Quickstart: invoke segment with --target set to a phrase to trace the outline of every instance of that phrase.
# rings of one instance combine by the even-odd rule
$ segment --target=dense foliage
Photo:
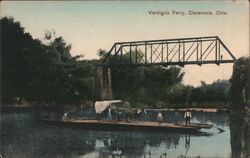
[[[231,85],[229,81],[222,80],[219,80],[215,81],[211,84],[206,84],[206,83],[202,81],[200,86],[191,90],[191,95],[190,99],[192,103],[193,102],[200,104],[204,102],[206,103],[225,102],[223,103],[231,101],[230,100],[230,93],[231,95],[230,89]]]
[[[80,56],[72,57],[70,53],[71,46],[66,43],[62,37],[55,37],[52,41],[51,37],[46,36],[47,40],[46,45],[37,39],[33,39],[29,33],[25,32],[22,26],[12,18],[5,17],[1,19],[2,38],[1,63],[1,79],[2,101],[5,103],[11,103],[15,101],[24,99],[30,101],[46,102],[65,103],[81,102],[83,100],[87,100],[93,98],[93,88],[95,69],[95,61],[79,60]]]
[[[231,79],[232,87],[231,85],[232,99],[231,97],[233,104],[231,105],[235,105],[239,107],[239,105],[244,105],[244,103],[248,103],[246,104],[250,105],[249,101],[250,97],[250,59],[245,57],[241,57],[234,63],[233,72]]]
[[[112,71],[112,84],[113,92],[116,98],[123,98],[135,104],[153,104],[157,101],[160,102],[164,102],[169,99],[168,94],[168,88],[180,82],[184,74],[180,72],[180,68],[172,67],[166,70],[159,67],[139,67],[137,68],[125,67],[123,68],[112,68],[111,73]]]

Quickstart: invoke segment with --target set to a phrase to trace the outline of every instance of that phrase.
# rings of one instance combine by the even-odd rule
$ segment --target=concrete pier
[[[99,66],[97,69],[96,76],[96,82],[95,80],[96,86],[96,100],[113,100],[112,88],[111,85],[111,75],[110,68],[106,67]]]

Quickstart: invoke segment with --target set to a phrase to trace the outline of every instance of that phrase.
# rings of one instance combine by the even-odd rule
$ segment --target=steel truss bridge
[[[211,36],[209,37],[204,37],[184,38],[172,39],[152,40],[142,41],[120,42],[116,42],[105,56],[102,61],[102,66],[149,66],[160,65],[164,66],[175,65],[183,66],[185,65],[196,64],[201,66],[203,64],[216,64],[218,65],[224,63],[233,63],[236,59],[234,56],[218,36]]]

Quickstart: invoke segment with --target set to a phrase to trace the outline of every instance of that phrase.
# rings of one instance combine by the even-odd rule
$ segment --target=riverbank
[[[196,112],[218,112],[222,111],[226,112],[224,111],[229,111],[228,109],[224,108],[170,108],[154,109],[149,109],[151,108],[147,109],[148,110],[163,111],[186,111],[188,110]]]
[[[4,112],[12,112],[18,111],[22,112],[29,111],[44,111],[59,112],[79,110],[90,107],[90,108],[93,107],[94,104],[93,101],[85,101],[87,102],[76,104],[65,104],[47,103],[35,103],[27,102],[20,104],[15,104],[9,105],[11,104],[5,105],[1,105],[1,111]]]
[[[73,106],[65,108],[66,107],[58,107],[42,106],[38,107],[32,106],[5,106],[1,107],[1,112],[17,112],[34,111],[41,111],[60,112],[69,111],[69,108],[71,112],[72,111],[79,109],[83,109],[90,106],[82,105],[78,105],[80,106]],[[158,111],[169,111],[173,112],[174,111],[179,111],[183,112],[188,110],[188,109],[193,112],[206,112],[210,113],[219,112],[229,112],[230,110],[226,108],[157,108],[145,108],[145,110]],[[137,109],[139,108],[129,108],[133,110]],[[250,115],[250,108],[249,110],[248,109]]]

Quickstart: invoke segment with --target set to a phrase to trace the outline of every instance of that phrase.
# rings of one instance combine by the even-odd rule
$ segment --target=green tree
[[[23,27],[12,18],[7,17],[3,17],[0,21],[1,22],[2,36],[1,65],[1,74],[2,78],[1,81],[2,99],[3,103],[14,103],[16,99],[14,98],[21,98],[30,101],[54,103],[58,103],[62,104],[69,103],[78,103],[84,101],[93,99],[94,78],[97,61],[80,60],[81,56],[72,57],[70,53],[71,45],[66,43],[62,37],[52,37],[48,32],[45,38],[48,42],[44,44],[40,40],[34,39],[32,37],[29,33],[25,32]]]
[[[25,32],[23,27],[21,27],[20,23],[13,20],[13,18],[4,17],[0,20],[1,24],[2,45],[1,56],[1,72],[2,80],[1,78],[2,92],[2,97],[3,101],[8,102],[13,102],[16,97],[26,97],[31,95],[30,89],[31,89],[33,83],[39,76],[38,72],[45,69],[45,67],[49,66],[50,60],[44,47],[39,40],[33,39],[29,33]]]
[[[245,57],[242,57],[235,61],[233,68],[233,72],[232,76],[230,80],[232,85],[230,90],[232,95],[230,96],[232,96],[231,100],[234,102],[232,103],[238,105],[236,106],[243,105],[243,102],[248,102],[246,101],[250,98],[249,95],[249,81],[250,83],[249,75],[250,59]]]

